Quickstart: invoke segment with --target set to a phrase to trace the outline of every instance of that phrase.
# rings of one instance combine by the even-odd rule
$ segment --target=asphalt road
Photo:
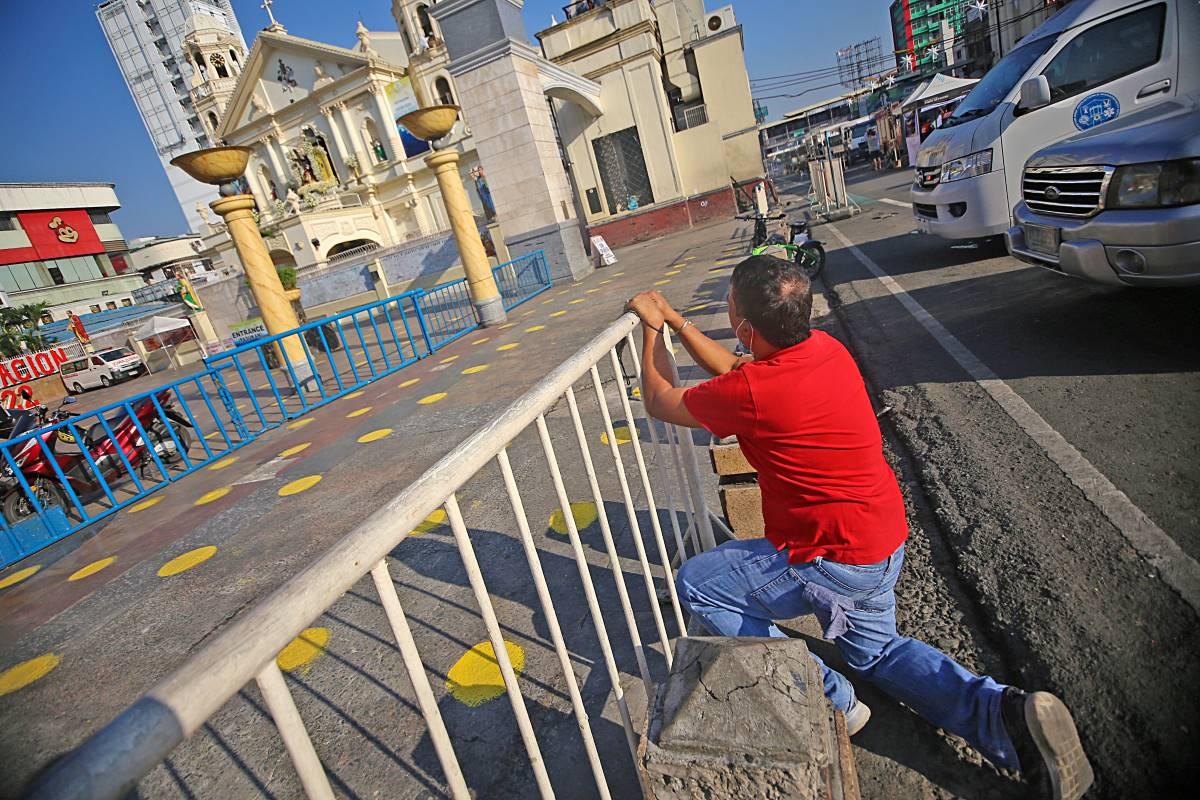
[[[911,232],[904,172],[866,180],[858,172],[850,188],[865,202],[862,216],[814,229],[830,252],[817,321],[856,353],[883,418],[886,447],[907,499],[911,533],[898,594],[901,629],[1002,680],[1060,693],[1074,712],[1099,777],[1092,798],[1177,797],[1195,781],[1196,611],[1162,575],[1173,563],[1149,560],[1078,484],[997,397],[1006,388],[1192,558],[1200,541],[1198,515],[1196,292],[1123,292],[1089,286],[1015,263],[993,245],[959,248]],[[43,678],[0,696],[0,796],[9,796],[46,761],[94,731],[248,607],[289,577],[613,318],[625,296],[655,284],[717,338],[730,337],[720,300],[743,227],[729,223],[618,251],[619,265],[519,308],[512,328],[467,337],[437,355],[314,413],[312,424],[272,431],[217,471],[204,469],[163,491],[164,500],[41,555],[42,571],[0,591],[0,670],[49,652],[62,660]],[[340,797],[443,797],[444,781],[370,582],[363,581],[312,625],[309,641],[289,654],[288,682]],[[532,778],[512,714],[483,658],[468,653],[487,637],[448,530],[435,524],[391,553],[392,572],[469,784],[480,798],[533,796]],[[459,495],[507,642],[520,667],[528,708],[559,797],[594,797],[579,736],[495,466],[482,471]],[[858,689],[875,714],[854,743],[864,798],[1021,797],[1021,785],[865,684]],[[249,685],[139,786],[142,797],[299,797],[302,791],[255,687]],[[635,793],[619,722],[567,543],[551,519],[556,506],[536,439],[527,431],[510,448],[531,523],[615,798]],[[584,506],[577,517],[636,723],[645,700],[596,523]],[[636,555],[611,461],[599,476],[622,562],[631,568]],[[931,318],[1002,382],[979,382],[928,331]],[[643,640],[654,642],[656,629],[639,574],[625,574]],[[595,456],[602,456],[594,394],[585,383],[576,387]],[[170,558],[213,546],[213,556],[176,576],[158,574]],[[586,500],[586,483],[577,457],[561,456],[571,501]],[[547,416],[553,438],[574,454],[567,412],[560,403]],[[796,631],[834,665],[840,659],[802,622]],[[653,676],[664,673],[662,646],[653,643],[646,654]],[[118,560],[81,580],[66,578],[110,555]],[[314,475],[322,480],[293,495],[280,491]],[[924,326],[898,294],[929,312]],[[895,280],[890,291],[863,259]],[[603,368],[610,403],[619,386]]]

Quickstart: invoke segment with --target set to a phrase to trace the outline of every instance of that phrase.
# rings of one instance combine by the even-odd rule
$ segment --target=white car
[[[125,348],[113,348],[92,354],[84,358],[64,362],[60,367],[60,376],[67,391],[75,395],[89,388],[105,387],[146,374],[147,370],[140,358]]]

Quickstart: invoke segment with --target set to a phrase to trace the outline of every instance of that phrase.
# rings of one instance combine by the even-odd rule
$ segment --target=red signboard
[[[42,378],[58,374],[59,366],[69,359],[65,349],[61,347],[56,347],[46,351],[24,355],[14,358],[0,361],[0,403],[7,408],[27,408],[37,405],[36,400],[26,401],[20,394],[20,389],[28,386],[29,382]]]
[[[86,210],[55,210],[18,212],[16,216],[30,241],[29,247],[0,250],[0,264],[8,264],[102,253],[104,248]]]

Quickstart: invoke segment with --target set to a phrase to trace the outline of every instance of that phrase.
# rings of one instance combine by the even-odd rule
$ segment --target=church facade
[[[278,22],[259,33],[248,55],[239,52],[226,36],[198,27],[185,38],[185,54],[193,69],[192,98],[212,139],[252,149],[243,185],[255,198],[259,225],[277,266],[324,264],[341,254],[395,246],[447,231],[449,225],[434,175],[423,161],[431,146],[397,126],[394,119],[418,107],[417,93],[426,89],[415,69],[410,76],[409,48],[417,49],[399,33],[373,33],[358,24],[358,47],[349,49],[292,36]],[[451,145],[460,151],[463,178],[481,226],[486,218],[486,183],[476,178],[480,172],[469,132],[462,122],[451,135]],[[208,221],[204,245],[226,264],[236,264],[236,253],[218,221]],[[449,83],[436,87],[451,94]]]

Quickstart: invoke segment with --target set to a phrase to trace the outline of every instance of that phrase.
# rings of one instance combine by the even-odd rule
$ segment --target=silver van
[[[1013,211],[1014,225],[1005,233],[1008,250],[1016,259],[1072,276],[1110,285],[1155,286],[1200,284],[1200,97],[1200,92],[1131,114],[1115,123],[1039,150],[1026,162],[1022,182],[1022,198]]]
[[[118,347],[96,352],[85,357],[65,362],[60,365],[60,376],[67,391],[73,395],[91,388],[104,387],[140,376],[147,373],[146,367],[138,356],[125,348]]]

